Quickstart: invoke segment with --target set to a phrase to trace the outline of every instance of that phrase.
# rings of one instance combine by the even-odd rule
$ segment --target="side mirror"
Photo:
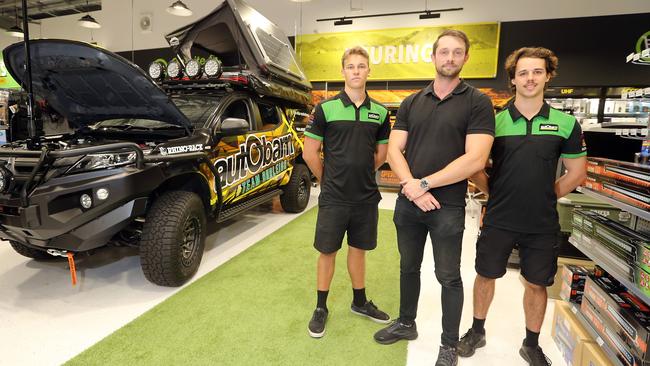
[[[221,126],[219,131],[225,136],[231,136],[235,135],[246,134],[249,130],[249,124],[246,120],[238,118],[227,118],[221,122]]]

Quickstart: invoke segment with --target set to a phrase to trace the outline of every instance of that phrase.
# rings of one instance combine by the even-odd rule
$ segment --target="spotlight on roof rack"
[[[191,78],[195,78],[199,76],[201,71],[201,66],[197,60],[195,59],[191,59],[193,60],[188,61],[185,66],[185,73],[187,76]]]
[[[159,80],[163,78],[164,78],[166,69],[166,64],[167,63],[162,60],[156,60],[151,63],[148,68],[148,72],[150,77],[155,80]]]
[[[170,61],[167,66],[167,76],[171,78],[177,78],[181,76],[181,68],[180,64],[177,60],[173,59],[175,60]]]
[[[210,57],[205,63],[204,67],[204,71],[207,76],[210,77],[214,77],[218,78],[222,73],[222,65],[219,59],[215,57]]]

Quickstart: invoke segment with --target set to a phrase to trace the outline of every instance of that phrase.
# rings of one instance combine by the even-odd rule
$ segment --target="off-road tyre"
[[[288,184],[282,187],[283,192],[280,198],[281,206],[285,212],[294,213],[302,212],[306,207],[309,201],[311,185],[311,179],[310,172],[306,165],[302,164],[295,164],[293,168],[292,174]]]
[[[180,286],[189,280],[196,272],[201,261],[205,245],[206,227],[206,213],[202,202],[196,193],[181,191],[171,191],[165,193],[156,199],[146,216],[139,248],[142,269],[146,278],[157,285],[175,287]]]
[[[55,257],[42,250],[32,248],[20,243],[14,241],[10,241],[10,244],[15,251],[19,254],[23,256],[37,260],[50,260],[55,258]]]

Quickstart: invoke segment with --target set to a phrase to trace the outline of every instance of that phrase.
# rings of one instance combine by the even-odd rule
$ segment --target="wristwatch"
[[[427,178],[422,178],[420,181],[420,188],[429,190],[429,182],[425,179]]]

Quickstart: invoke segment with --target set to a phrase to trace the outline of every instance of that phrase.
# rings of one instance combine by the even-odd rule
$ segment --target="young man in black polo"
[[[492,104],[488,97],[458,78],[462,68],[469,56],[469,41],[465,33],[455,30],[445,30],[433,45],[432,60],[438,73],[435,80],[426,88],[406,98],[400,106],[389,142],[388,160],[393,171],[399,178],[403,187],[397,200],[394,214],[400,257],[400,314],[398,320],[375,334],[375,340],[382,344],[390,344],[402,339],[412,340],[418,337],[415,322],[420,289],[420,270],[427,234],[431,237],[436,277],[442,288],[442,335],[436,366],[449,366],[457,364],[456,348],[463,302],[463,287],[460,271],[461,249],[465,218],[465,198],[468,177],[483,168],[488,157],[494,134],[494,116]]]
[[[320,253],[317,266],[317,304],[308,326],[309,335],[317,339],[324,335],[328,310],[326,302],[335,267],[336,254],[341,247],[344,235],[347,231],[348,250],[347,265],[353,289],[352,313],[363,316],[380,323],[387,323],[390,317],[365,298],[365,253],[377,246],[378,203],[381,198],[375,179],[375,170],[385,162],[388,138],[390,130],[388,110],[383,106],[369,97],[365,89],[366,81],[370,70],[368,53],[362,47],[355,47],[345,51],[342,58],[342,71],[345,81],[345,88],[338,95],[319,104],[314,110],[313,119],[306,129],[303,156],[310,169],[321,183],[321,188],[314,246]],[[319,157],[322,144],[324,160]]]
[[[546,287],[552,285],[557,269],[560,227],[556,207],[557,199],[573,191],[586,177],[586,151],[580,126],[574,117],[551,108],[544,100],[544,89],[554,75],[559,61],[551,50],[543,48],[522,48],[513,52],[506,60],[506,68],[515,98],[506,109],[497,115],[495,141],[492,149],[493,169],[489,179],[483,170],[472,178],[479,188],[490,195],[481,233],[477,242],[476,267],[477,274],[474,285],[473,325],[460,341],[458,348],[460,356],[467,357],[473,355],[476,349],[486,344],[484,324],[495,290],[495,280],[506,273],[507,260],[515,244],[519,245],[520,266],[525,290],[523,299],[526,324],[526,337],[519,351],[520,355],[533,366],[551,365],[537,343],[547,304]],[[566,172],[556,181],[558,158],[562,159]]]

